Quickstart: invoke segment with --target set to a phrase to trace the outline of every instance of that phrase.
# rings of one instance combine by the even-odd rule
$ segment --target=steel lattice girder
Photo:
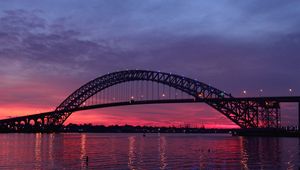
[[[164,84],[182,91],[196,98],[201,98],[205,99],[214,98],[220,99],[225,98],[234,98],[230,95],[218,89],[201,82],[185,77],[174,74],[143,70],[127,70],[107,74],[91,81],[82,86],[73,93],[60,104],[55,111],[68,110],[80,107],[81,104],[98,92],[115,85],[125,82],[141,80],[152,81]],[[236,124],[243,128],[272,127],[278,126],[278,119],[274,121],[274,115],[278,115],[278,109],[272,110],[271,115],[269,109],[263,104],[256,102],[225,101],[219,102],[206,102],[212,107],[222,113]],[[67,111],[65,112],[58,112],[50,116],[53,120],[49,121],[56,125],[61,125],[73,113]]]

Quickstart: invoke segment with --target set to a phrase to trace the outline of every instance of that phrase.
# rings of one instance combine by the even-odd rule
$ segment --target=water
[[[74,133],[72,134],[0,134],[0,169],[298,169],[300,166],[300,145],[299,138],[278,138],[256,137],[234,137],[222,134],[149,134],[145,137],[141,134],[104,134]],[[86,156],[90,157],[88,163],[85,162]]]

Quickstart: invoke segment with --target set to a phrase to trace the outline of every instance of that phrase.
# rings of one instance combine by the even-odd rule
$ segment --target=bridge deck
[[[74,109],[67,110],[55,111],[45,112],[37,114],[23,116],[5,119],[0,120],[0,122],[11,121],[13,121],[28,118],[33,119],[31,118],[36,118],[42,116],[50,115],[54,113],[63,112],[73,112],[93,109],[111,107],[124,106],[133,105],[156,104],[177,103],[193,103],[197,102],[202,103],[208,102],[212,102],[229,101],[227,102],[236,101],[238,102],[243,101],[248,101],[263,102],[267,101],[288,102],[298,102],[300,107],[300,96],[282,96],[280,97],[251,97],[229,98],[221,98],[223,99],[216,98],[200,99],[202,98],[194,99],[177,99],[155,100],[134,101],[130,101],[113,103],[100,104],[88,106],[85,106]],[[300,114],[300,108],[299,110],[299,116]],[[299,117],[299,121],[300,123],[300,119]]]

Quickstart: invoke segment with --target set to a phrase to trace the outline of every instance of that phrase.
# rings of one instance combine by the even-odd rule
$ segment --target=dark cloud
[[[2,90],[7,92],[9,96],[1,95],[2,101],[8,102],[24,100],[29,101],[43,101],[47,103],[51,97],[47,96],[52,91],[46,90],[38,90],[34,88],[38,84],[42,89],[50,88],[49,84],[55,87],[68,86],[74,82],[68,82],[68,76],[80,78],[77,74],[82,74],[92,70],[98,67],[105,70],[109,68],[109,63],[114,63],[115,57],[118,50],[114,50],[109,46],[96,42],[80,39],[77,32],[73,30],[58,29],[56,22],[56,29],[52,31],[51,23],[48,23],[43,19],[37,16],[35,12],[31,12],[22,10],[10,11],[5,12],[4,16],[0,17],[0,41],[2,45],[0,48],[1,65],[0,72],[2,76],[1,83]],[[27,88],[23,88],[29,81],[37,83],[31,83],[31,90]],[[22,88],[23,92],[10,88],[12,85],[15,89]],[[40,96],[42,92],[46,94],[41,96],[46,100],[40,100]],[[94,67],[90,68],[93,63],[97,63]],[[101,62],[96,60],[101,59]],[[87,76],[89,80],[91,78]],[[55,77],[55,79],[50,79]],[[65,80],[64,82],[60,80]],[[25,93],[27,93],[27,98]]]

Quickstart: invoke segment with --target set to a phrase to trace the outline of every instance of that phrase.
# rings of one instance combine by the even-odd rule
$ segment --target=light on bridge
[[[245,95],[247,94],[247,91],[245,90],[244,89],[242,93]]]
[[[162,97],[165,97],[165,94],[163,92]]]
[[[289,94],[292,95],[293,91],[293,89],[289,88]]]
[[[134,96],[131,96],[131,99],[134,99]]]
[[[259,89],[259,96],[261,96],[263,92],[263,89]]]

